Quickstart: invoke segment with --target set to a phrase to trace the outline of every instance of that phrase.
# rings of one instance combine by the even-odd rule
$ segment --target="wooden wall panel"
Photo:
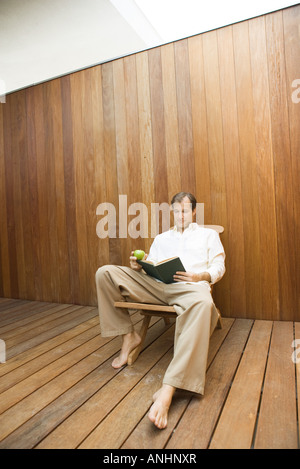
[[[227,278],[227,296],[230,300],[230,306],[233,315],[241,317],[246,314],[247,309],[246,305],[245,256],[244,231],[244,224],[240,222],[243,218],[242,188],[240,154],[238,120],[235,71],[232,26],[218,30],[218,41],[220,84],[224,156],[224,165],[226,192],[226,203],[227,215],[226,219],[227,249],[227,255],[230,260],[227,266],[227,274],[224,280]],[[239,284],[239,290],[233,286]]]
[[[196,194],[195,179],[195,169],[193,149],[192,116],[192,109],[190,83],[189,65],[188,44],[188,40],[184,40],[175,43],[175,69],[176,79],[178,128],[179,136],[180,162],[181,186],[182,190]]]
[[[140,149],[141,171],[140,178],[142,195],[141,199],[145,205],[149,208],[153,200],[153,196],[155,188],[153,152],[152,139],[151,103],[150,94],[149,69],[148,56],[146,52],[137,55],[136,59],[137,75],[138,101],[139,132],[140,142]],[[147,236],[143,240],[145,244],[141,243],[141,246],[148,252],[151,245],[151,238]],[[129,181],[129,174],[128,177],[128,190],[123,194],[127,194],[129,189],[138,178],[135,172],[131,177],[131,184]],[[148,209],[146,221],[148,227],[151,227],[151,210]],[[129,247],[128,247],[124,257],[128,257]],[[135,245],[131,245],[132,249],[134,249]]]
[[[262,301],[261,280],[260,236],[259,223],[260,214],[258,208],[257,170],[256,159],[256,150],[252,84],[248,25],[247,21],[234,26],[233,33],[234,61],[240,65],[235,67],[236,87],[240,156],[243,214],[244,240],[245,275],[246,289],[246,306],[248,311],[253,311],[256,309],[262,310],[261,301]],[[251,289],[247,287],[249,284],[253,285]]]
[[[163,85],[164,93],[164,120],[165,128],[166,150],[166,154],[168,181],[168,201],[170,201],[173,195],[180,191],[182,187],[181,184],[180,160],[179,137],[178,118],[177,120],[178,113],[176,83],[175,63],[174,44],[172,43],[162,48],[161,47],[162,69]]]
[[[298,215],[294,212],[294,197],[293,178],[288,113],[288,98],[287,90],[289,86],[286,81],[285,60],[285,47],[283,29],[283,13],[267,15],[266,20],[266,33],[268,60],[272,138],[273,157],[275,176],[275,190],[278,246],[279,284],[279,301],[281,305],[285,305],[286,310],[292,310],[297,302],[296,269],[295,243],[296,237],[294,226]],[[292,245],[292,258],[290,249]]]
[[[298,216],[300,205],[299,181],[300,177],[300,104],[292,99],[295,80],[299,80],[300,44],[299,37],[300,7],[296,6],[119,59],[8,95],[5,104],[0,104],[0,238],[0,296],[84,304],[96,304],[94,275],[98,266],[108,263],[128,265],[129,252],[136,248],[149,249],[151,242],[151,203],[169,202],[174,192],[189,189],[205,207],[205,224],[223,224],[226,230],[222,237],[227,255],[227,273],[213,292],[224,316],[267,319],[299,320],[300,244]],[[100,218],[96,208],[105,201],[116,207],[116,237],[100,239],[95,231]],[[134,239],[127,234],[129,224],[136,221],[139,216],[138,228],[148,228],[144,236]],[[145,205],[148,212],[128,211],[136,201]],[[126,223],[124,227],[119,221],[124,216]]]
[[[204,75],[204,81],[206,93],[206,119],[207,125],[209,176],[210,180],[211,220],[219,220],[219,224],[224,226],[225,230],[222,241],[227,245],[226,240],[228,238],[226,196],[226,190],[224,160],[224,147],[222,117],[221,95],[218,51],[217,32],[213,31],[203,36],[202,42]],[[230,274],[223,279],[223,285],[224,291],[228,291],[228,295],[221,294],[221,299],[219,295],[220,291],[219,286],[215,288],[214,296],[217,303],[223,302],[225,310],[228,310],[230,306],[229,297],[229,290]]]
[[[76,227],[75,182],[74,166],[73,143],[73,120],[71,104],[71,90],[70,77],[66,76],[61,79],[62,113],[63,143],[64,178],[65,190],[66,222],[68,255],[69,287],[65,293],[70,303],[72,301],[76,303],[80,302],[79,291],[78,259],[77,252],[77,232]],[[43,244],[41,237],[40,244]]]
[[[40,229],[38,203],[37,170],[37,154],[35,138],[35,117],[34,96],[33,89],[29,88],[26,92],[26,123],[27,141],[24,149],[27,153],[28,192],[27,197],[30,208],[29,212],[24,213],[24,217],[27,217],[27,226],[30,227],[30,241],[26,246],[26,250],[32,253],[31,262],[27,267],[30,272],[31,287],[27,293],[28,297],[37,298],[43,298],[42,287],[41,282],[39,281],[41,269],[40,262],[41,262],[40,245]]]
[[[294,261],[295,263],[295,278],[293,282],[293,287],[295,291],[296,298],[298,298],[298,312],[300,308],[300,247],[299,224],[298,220],[300,211],[300,186],[299,182],[300,166],[300,161],[299,157],[300,153],[300,108],[299,104],[300,98],[300,77],[299,68],[300,46],[299,34],[300,14],[300,8],[294,9],[287,9],[283,11],[283,21],[284,39],[286,72],[288,112],[289,123],[288,121],[290,136],[291,163],[293,182],[293,196],[294,208],[293,219],[295,255]],[[296,91],[296,101],[292,96]],[[296,83],[296,90],[294,81]]]
[[[9,250],[7,218],[7,204],[6,195],[5,172],[4,142],[3,112],[0,112],[0,142],[2,142],[0,146],[0,221],[0,241],[1,239],[0,248],[0,294],[3,298],[5,292],[10,290]]]
[[[260,249],[259,256],[263,260],[260,264],[261,273],[260,278],[262,293],[262,309],[265,313],[265,318],[279,319],[279,304],[278,300],[279,294],[278,261],[277,254],[277,241],[275,195],[275,188],[274,173],[272,153],[272,144],[270,118],[270,109],[268,79],[268,64],[265,33],[265,22],[263,16],[256,21],[249,24],[249,43],[251,58],[253,102],[256,149],[257,180],[259,224],[259,235]],[[269,262],[263,262],[266,257]]]
[[[165,123],[164,118],[163,80],[162,73],[161,50],[160,48],[155,48],[148,52],[149,68],[150,90],[150,95],[152,115],[151,114],[152,124],[153,152],[154,185],[155,193],[155,202],[162,203],[168,199],[168,179],[166,155]]]
[[[193,138],[195,165],[195,171],[196,199],[204,203],[205,213],[205,219],[208,224],[211,223],[212,217],[211,200],[210,196],[211,192],[209,164],[208,143],[206,107],[206,93],[204,75],[202,40],[202,35],[189,38],[189,57],[191,84],[192,118],[193,122]]]

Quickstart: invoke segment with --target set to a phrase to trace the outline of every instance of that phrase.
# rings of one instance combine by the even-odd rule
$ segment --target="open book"
[[[151,276],[156,278],[161,281],[165,283],[174,283],[173,275],[178,271],[186,271],[179,257],[173,257],[156,263],[146,260],[136,260],[143,268],[146,273]]]

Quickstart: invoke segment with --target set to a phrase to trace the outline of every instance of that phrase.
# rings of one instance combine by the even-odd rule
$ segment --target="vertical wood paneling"
[[[129,181],[128,157],[127,138],[127,129],[126,106],[124,76],[124,60],[116,60],[113,64],[114,96],[115,115],[116,135],[116,150],[117,166],[118,188],[119,194],[124,195],[128,195],[130,186]],[[126,259],[130,250],[130,246],[128,244],[127,239],[122,231],[123,228],[119,226],[119,235],[121,239],[121,251],[122,259]]]
[[[148,233],[150,233],[151,225],[151,205],[155,188],[154,175],[153,149],[152,144],[151,102],[150,97],[149,69],[148,62],[148,56],[146,52],[138,54],[136,58],[137,76],[138,106],[139,132],[140,142],[141,174],[141,185],[142,197],[141,199],[148,209],[148,215],[147,219],[148,225]],[[136,246],[141,245],[148,253],[151,245],[151,237],[136,242]],[[136,174],[133,174],[132,179],[132,184],[136,179]],[[129,251],[127,249],[127,256]]]
[[[246,314],[246,292],[244,246],[244,229],[242,221],[243,217],[242,192],[241,171],[238,124],[235,70],[232,31],[232,26],[218,30],[218,49],[220,80],[220,86],[224,155],[224,164],[226,191],[227,225],[226,227],[227,235],[227,255],[230,260],[227,267],[227,273],[226,277],[229,281],[228,285],[228,298],[230,297],[230,306],[233,314],[241,317]],[[239,289],[234,288],[235,284],[239,284]]]
[[[127,126],[127,140],[128,162],[128,175],[130,179],[140,180],[142,168],[141,169],[140,146],[139,121],[138,116],[138,97],[137,82],[136,57],[133,55],[124,59],[125,85],[126,118]],[[141,200],[142,195],[141,184],[129,184],[129,191],[128,204],[130,204]]]
[[[50,255],[50,232],[51,228],[49,213],[51,209],[48,194],[49,188],[51,181],[51,175],[49,172],[49,155],[47,147],[47,130],[45,117],[47,112],[47,103],[44,97],[44,87],[40,87],[36,90],[34,104],[36,137],[37,171],[37,184],[38,206],[40,233],[40,274],[42,278],[42,293],[43,297],[47,295],[47,291],[52,291],[53,284],[51,277],[51,273],[53,262]]]
[[[299,182],[300,168],[300,161],[299,157],[300,153],[300,105],[299,101],[300,91],[300,73],[299,68],[300,46],[300,34],[299,30],[300,20],[300,7],[292,9],[283,10],[284,49],[285,47],[286,80],[287,86],[286,85],[287,96],[290,139],[291,159],[291,163],[293,182],[292,192],[294,207],[294,212],[293,216],[295,256],[294,255],[295,269],[295,277],[292,284],[298,303],[297,311],[300,311],[300,247],[299,224],[297,221],[300,211],[300,186]],[[293,94],[296,92],[297,99],[295,101]],[[295,89],[295,82],[297,86]]]
[[[95,205],[93,208],[93,214],[95,222],[94,227],[94,231],[99,218],[96,215],[96,207],[102,202],[107,200],[106,195],[106,169],[103,161],[104,149],[104,136],[103,113],[102,86],[102,76],[100,67],[96,67],[92,69],[92,80],[91,84],[92,92],[92,110],[93,122],[94,148],[93,152],[94,168],[95,172],[94,176],[95,198]],[[93,265],[99,266],[107,264],[109,261],[109,238],[101,239],[95,236],[95,230],[90,241],[88,242],[93,242],[94,246],[93,253],[94,258]],[[92,304],[95,304],[93,300],[96,296],[94,291],[92,298]],[[95,268],[93,268],[93,273],[95,272]]]
[[[175,191],[190,190],[205,206],[205,224],[224,224],[225,232],[222,236],[227,256],[227,273],[214,290],[215,298],[224,315],[250,318],[296,320],[299,309],[300,253],[298,216],[300,203],[299,131],[300,104],[292,101],[293,83],[298,78],[300,54],[299,37],[300,6],[290,8],[116,60],[9,95],[0,107],[0,242],[0,296],[86,304],[96,304],[94,275],[98,266],[108,263],[128,265],[129,252],[136,247],[148,250],[151,244],[151,203],[169,202]],[[148,210],[148,238],[119,237],[119,214],[135,202],[144,203]],[[103,202],[111,202],[116,208],[116,238],[99,239],[96,234],[97,206]],[[119,195],[127,195],[127,207],[119,207]],[[127,214],[127,226],[140,213]]]
[[[253,103],[256,146],[256,153],[258,196],[259,225],[260,235],[261,278],[262,298],[262,310],[265,318],[274,319],[279,319],[279,303],[278,299],[279,293],[277,249],[276,217],[275,198],[274,175],[270,118],[269,88],[266,43],[265,24],[265,19],[261,17],[249,23],[249,42],[251,58]],[[268,258],[268,262],[264,261]]]
[[[4,113],[0,111],[0,221],[1,219],[0,228],[0,258],[1,262],[0,277],[0,292],[1,296],[10,295],[10,267],[8,231],[7,216],[8,216],[7,211],[6,184],[6,179],[4,144],[4,130],[3,125]]]
[[[27,138],[24,136],[24,144],[22,150],[24,160],[20,167],[22,185],[21,189],[23,194],[28,195],[22,198],[22,214],[23,233],[24,255],[24,259],[25,263],[24,267],[26,283],[25,295],[32,297],[35,297],[36,292],[35,289],[35,284],[32,280],[36,277],[35,267],[37,267],[37,263],[35,261],[35,247],[33,244],[33,239],[32,235],[36,228],[34,216],[36,213],[36,205],[34,202],[35,197],[32,197],[31,187],[31,183],[34,177],[36,177],[36,164],[33,165],[32,172],[29,171],[31,159],[31,155],[29,152],[29,148],[27,144]],[[25,134],[27,134],[27,114],[22,116],[25,128]],[[27,109],[27,93],[25,92],[26,105],[23,109]],[[32,187],[35,188],[34,182]],[[35,153],[33,150],[33,157]]]
[[[211,209],[212,220],[219,220],[219,224],[223,225],[225,229],[223,240],[226,246],[226,238],[228,237],[225,178],[224,159],[223,132],[222,121],[220,83],[217,35],[215,30],[203,36],[203,54],[204,76],[206,95],[207,130],[208,140],[208,154],[209,166]],[[229,294],[221,299],[219,295],[219,285],[215,288],[214,297],[218,304],[222,301],[226,310],[230,310],[230,298]],[[230,276],[223,279],[224,290],[229,292],[229,284]]]
[[[193,131],[193,138],[195,165],[195,178],[196,190],[195,194],[199,202],[204,204],[204,211],[205,223],[212,224],[211,194],[210,179],[208,145],[206,106],[206,94],[204,76],[203,56],[202,45],[202,36],[195,36],[189,39],[189,60],[190,68],[191,90],[192,111]]]
[[[244,22],[233,26],[233,40],[235,64],[236,88],[237,100],[238,120],[241,172],[243,215],[244,237],[244,248],[246,291],[246,301],[247,311],[261,311],[261,287],[260,274],[261,272],[259,218],[256,155],[254,117],[252,91],[251,69],[249,45],[248,22]],[[251,284],[251,288],[247,287]]]
[[[175,65],[174,48],[174,44],[172,43],[161,49],[162,71],[164,98],[164,107],[166,150],[167,171],[168,179],[168,202],[173,198],[171,197],[182,189],[181,183],[180,172],[178,169],[180,166],[179,131],[178,126],[178,110],[177,103],[176,80]]]
[[[63,141],[64,178],[65,188],[66,221],[68,248],[68,263],[70,280],[69,289],[65,292],[69,302],[79,303],[80,299],[78,267],[77,244],[76,218],[75,193],[75,180],[74,169],[73,146],[72,118],[70,76],[66,76],[61,79],[62,111]]]
[[[64,171],[64,162],[62,157],[63,151],[63,128],[62,124],[61,91],[61,84],[60,80],[53,80],[50,84],[50,104],[52,107],[52,111],[53,133],[55,137],[53,144],[53,156],[55,187],[55,198],[54,203],[56,207],[56,229],[57,245],[55,246],[57,254],[57,274],[53,273],[59,278],[58,289],[58,297],[60,302],[65,297],[63,292],[68,291],[70,279],[69,275],[68,260],[67,226],[66,221],[65,189],[64,180],[65,176]]]
[[[32,257],[32,276],[30,280],[33,285],[34,298],[38,300],[43,299],[41,267],[41,250],[40,246],[41,242],[44,242],[40,232],[40,228],[38,202],[37,167],[36,127],[35,126],[35,100],[33,87],[26,90],[26,121],[27,143],[26,147],[27,153],[27,162],[28,184],[29,186],[27,196],[29,202],[30,210],[25,216],[27,216],[27,223],[30,228],[30,236],[33,256]],[[30,249],[30,245],[25,248]],[[29,294],[26,295],[30,298]]]
[[[209,174],[211,185],[212,220],[218,219],[220,224],[226,226],[226,200],[224,162],[223,135],[221,108],[219,68],[218,56],[217,35],[215,31],[203,35],[203,48],[204,76],[206,95],[207,123],[208,141],[209,169]]]
[[[136,55],[125,58],[124,61],[125,83],[126,118],[127,126],[128,170],[128,238],[130,249],[128,248],[124,264],[129,265],[129,256],[131,251],[137,248],[144,249],[144,238],[139,238],[135,239],[130,236],[130,230],[135,218],[138,217],[140,221],[135,228],[144,236],[143,229],[143,224],[144,214],[131,204],[142,201],[142,193],[143,191],[141,182],[143,178],[142,174],[144,170],[143,161],[143,155],[141,151],[141,137],[139,115],[140,110],[139,106],[138,83]],[[146,149],[143,146],[143,151]]]
[[[117,186],[117,173],[116,150],[116,139],[114,101],[113,76],[113,67],[111,62],[102,66],[102,80],[103,118],[104,157],[104,162],[106,170],[106,201],[113,204],[116,208],[117,212],[116,223],[116,234],[118,231],[118,194],[116,190]],[[109,238],[109,258],[111,262],[117,264],[121,262],[121,249],[115,238]]]
[[[155,198],[155,202],[162,203],[168,199],[168,176],[166,158],[166,144],[164,118],[163,86],[162,79],[161,48],[156,48],[148,52],[149,64],[150,91],[152,115],[152,128],[153,148],[154,170]]]
[[[25,139],[25,100],[25,93],[23,91],[17,94],[16,99],[12,100],[11,113],[12,136],[13,134],[12,143],[13,169],[13,192],[14,214],[16,245],[16,252],[17,270],[19,291],[22,297],[26,292],[26,283],[25,260],[24,243],[17,240],[24,240],[24,233],[22,212],[24,208],[24,198],[21,196],[24,188],[24,180],[21,176],[22,169],[24,165],[25,155],[24,149]]]
[[[12,153],[13,153],[12,140],[12,130],[11,126],[12,118],[11,112],[13,97],[9,96],[6,102],[6,104],[3,110],[3,128],[4,136],[3,143],[4,147],[5,181],[6,194],[7,212],[7,223],[8,245],[8,251],[10,263],[9,266],[9,273],[5,271],[3,275],[9,274],[10,278],[10,295],[14,298],[19,296],[19,283],[17,265],[17,253],[15,223],[14,194],[14,163]]]
[[[45,136],[44,143],[44,159],[46,163],[44,167],[45,172],[44,179],[45,200],[47,204],[48,218],[47,228],[49,243],[48,247],[49,265],[51,288],[54,297],[59,297],[59,293],[60,275],[58,275],[60,263],[58,257],[57,213],[56,208],[56,189],[55,166],[55,139],[52,137],[57,134],[54,131],[54,121],[53,117],[55,109],[58,103],[52,99],[51,90],[51,83],[49,82],[43,89],[44,107],[43,105],[44,115]],[[42,157],[39,161],[43,161]],[[45,183],[47,177],[47,185]]]
[[[272,144],[275,173],[275,191],[277,226],[279,278],[280,309],[284,311],[293,311],[297,302],[296,272],[295,265],[297,261],[294,254],[295,246],[295,232],[294,225],[295,221],[294,202],[292,165],[288,115],[287,88],[285,66],[285,57],[282,12],[271,14],[266,17],[266,30],[269,72]],[[293,256],[291,256],[291,247],[292,245]]]
[[[87,173],[89,164],[92,165],[92,161],[89,156],[89,148],[93,144],[92,135],[87,136],[90,119],[90,111],[91,107],[88,104],[88,73],[86,74],[75,74],[71,76],[71,101],[72,113],[76,118],[73,123],[73,158],[74,162],[75,186],[76,225],[74,227],[77,233],[77,239],[81,240],[77,245],[78,270],[80,285],[80,290],[83,297],[87,297],[89,287],[86,269],[86,259],[88,259],[87,228],[90,214],[87,198],[87,194],[88,187],[92,185]]]
[[[3,237],[3,246],[7,238],[7,258],[8,262],[5,266],[5,263],[2,264],[2,278],[6,277],[6,282],[3,280],[3,286],[7,285],[7,290],[3,289],[4,295],[13,296],[14,291],[17,298],[18,294],[18,286],[16,281],[15,283],[16,275],[11,271],[15,270],[16,266],[15,249],[16,251],[14,229],[13,231],[14,215],[12,205],[12,170],[9,156],[11,155],[11,144],[10,121],[10,104],[12,97],[8,96],[6,100],[6,105],[1,107],[2,114],[3,128],[2,152],[3,158],[2,166],[3,168],[3,180],[6,206],[2,213],[6,215],[6,229],[1,229],[1,246],[2,244],[2,235]],[[4,259],[3,254],[1,259]]]
[[[183,191],[188,191],[192,193],[196,193],[194,167],[193,139],[192,128],[192,115],[191,102],[190,79],[189,66],[188,43],[187,39],[175,43],[175,65],[177,97],[178,115],[179,138],[180,158],[180,163],[181,185]]]

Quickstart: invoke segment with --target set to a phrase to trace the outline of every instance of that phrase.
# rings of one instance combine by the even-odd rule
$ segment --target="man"
[[[141,339],[133,327],[128,312],[120,308],[114,308],[114,302],[126,299],[130,301],[172,305],[177,312],[173,357],[166,371],[161,389],[153,396],[154,402],[148,415],[150,420],[159,428],[165,428],[167,424],[168,411],[176,388],[183,389],[200,394],[204,393],[205,376],[208,350],[210,336],[217,323],[218,314],[212,299],[210,285],[221,279],[225,272],[225,253],[218,234],[213,230],[201,227],[193,221],[196,214],[196,199],[191,193],[181,192],[172,197],[171,206],[174,217],[174,228],[156,236],[149,252],[148,259],[159,261],[174,256],[179,256],[186,270],[185,272],[175,272],[174,283],[165,284],[144,273],[132,251],[130,259],[130,267],[116,266],[103,266],[96,272],[96,279],[101,332],[102,336],[122,335],[122,345],[120,354],[112,363],[113,368],[120,368],[126,364],[130,352],[140,343]]]

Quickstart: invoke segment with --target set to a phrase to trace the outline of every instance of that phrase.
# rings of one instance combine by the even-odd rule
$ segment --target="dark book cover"
[[[151,276],[156,278],[161,281],[165,283],[174,283],[173,275],[178,271],[186,271],[179,257],[174,258],[169,259],[160,262],[156,264],[147,261],[139,260],[137,261],[143,268],[146,273]]]

